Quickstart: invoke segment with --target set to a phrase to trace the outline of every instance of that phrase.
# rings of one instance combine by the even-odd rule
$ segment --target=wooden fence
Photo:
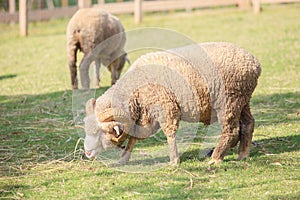
[[[257,14],[258,13],[261,11],[261,4],[272,4],[287,3],[295,3],[300,2],[300,0],[252,0],[252,2],[253,12]]]
[[[92,0],[77,0],[78,5],[66,7],[66,0],[62,0],[62,8],[56,8],[52,5],[51,9],[33,10],[28,10],[28,0],[19,0],[19,12],[16,12],[16,0],[9,0],[9,12],[0,12],[0,23],[13,23],[20,22],[20,34],[26,36],[27,34],[27,25],[28,21],[39,21],[72,16],[79,8],[92,7],[100,7],[114,14],[134,13],[134,19],[136,23],[140,23],[142,20],[142,13],[145,12],[179,10],[185,10],[189,11],[193,9],[226,6],[236,6],[241,9],[248,9],[252,6],[255,13],[261,12],[260,5],[262,4],[285,3],[300,2],[300,0],[160,0],[150,1],[136,0],[127,2],[111,3],[104,3],[104,0],[98,0],[97,4],[92,5]]]
[[[148,1],[136,0],[128,2],[110,3],[103,3],[103,0],[98,0],[98,4],[92,5],[91,0],[78,0],[78,5],[74,6],[57,8],[46,9],[40,10],[30,10],[28,13],[28,21],[38,21],[51,19],[65,17],[69,17],[73,15],[75,11],[79,8],[88,7],[100,7],[114,14],[118,14],[133,13],[139,12],[138,10],[145,12],[158,11],[162,11],[183,9],[190,10],[196,8],[214,7],[215,6],[242,5],[241,1],[249,1],[247,0],[168,0]],[[0,12],[0,23],[4,23],[19,22],[19,14],[16,10],[15,0],[9,0],[9,12]],[[22,0],[19,0],[21,4]],[[21,9],[20,4],[19,7]]]

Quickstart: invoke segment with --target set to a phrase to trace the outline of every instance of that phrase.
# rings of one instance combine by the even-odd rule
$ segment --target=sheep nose
[[[91,151],[87,151],[85,152],[86,156],[91,156],[92,152]]]

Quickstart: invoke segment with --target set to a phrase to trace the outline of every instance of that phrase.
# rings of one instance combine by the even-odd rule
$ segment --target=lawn
[[[281,5],[264,5],[262,14],[255,15],[250,10],[242,11],[232,7],[207,10],[199,10],[187,13],[177,12],[146,14],[143,23],[139,25],[133,24],[133,17],[129,15],[118,15],[127,31],[144,27],[158,27],[173,30],[197,42],[218,41],[226,41],[235,43],[253,53],[261,62],[263,71],[250,105],[256,121],[251,157],[243,161],[236,161],[237,156],[236,149],[231,150],[223,163],[208,167],[209,158],[198,157],[201,146],[201,139],[198,148],[189,149],[182,154],[180,166],[168,166],[152,171],[145,169],[145,173],[130,173],[117,170],[98,160],[90,161],[83,156],[82,130],[75,124],[79,122],[74,111],[74,94],[71,89],[69,71],[67,66],[65,29],[69,19],[63,19],[29,24],[29,37],[23,38],[18,35],[18,26],[0,24],[0,192],[0,198],[7,199],[247,199],[300,199],[300,47],[300,23],[299,16],[300,4],[285,4]],[[102,88],[96,91],[98,96],[108,88],[110,81],[108,72],[103,72]],[[147,50],[143,49],[138,52],[128,54],[132,61]],[[150,148],[157,148],[154,143]]]

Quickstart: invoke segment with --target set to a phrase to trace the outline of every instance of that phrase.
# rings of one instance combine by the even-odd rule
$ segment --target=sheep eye
[[[112,136],[117,138],[118,137],[117,132],[113,129],[105,133],[108,135],[112,135]]]

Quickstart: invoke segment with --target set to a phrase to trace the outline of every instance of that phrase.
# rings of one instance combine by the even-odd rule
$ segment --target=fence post
[[[251,3],[250,0],[238,0],[238,7],[241,9],[249,9],[251,7]]]
[[[63,0],[61,1],[62,5],[60,6],[64,7],[68,7],[68,0]]]
[[[260,5],[260,1],[258,0],[254,0],[252,1],[253,7],[253,12],[256,14],[260,13],[261,10]]]
[[[78,5],[79,9],[84,8],[86,8],[91,7],[92,3],[91,0],[78,0]]]
[[[142,22],[142,0],[134,0],[134,20],[136,24],[138,24]]]
[[[15,0],[9,0],[9,13],[11,14],[15,14],[16,10],[16,4]],[[15,22],[12,18],[10,21],[10,24],[14,24]]]
[[[27,0],[20,0],[19,3],[19,18],[20,34],[22,36],[27,36],[28,34],[28,11]]]
[[[9,12],[10,14],[14,14],[16,11],[16,9],[15,0],[9,0]]]

